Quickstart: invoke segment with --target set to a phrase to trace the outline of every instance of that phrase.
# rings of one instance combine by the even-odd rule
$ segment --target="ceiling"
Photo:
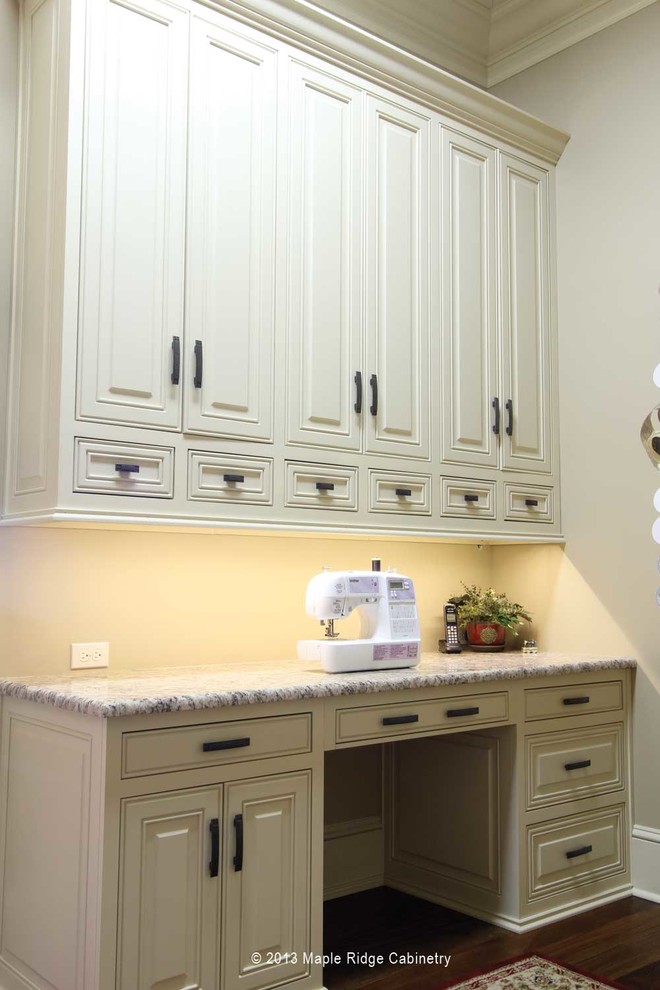
[[[480,86],[488,88],[651,4],[657,0],[312,0],[315,4],[391,42]]]

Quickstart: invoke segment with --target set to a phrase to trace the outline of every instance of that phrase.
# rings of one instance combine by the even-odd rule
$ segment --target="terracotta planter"
[[[505,641],[505,628],[497,623],[487,622],[479,623],[476,622],[467,624],[466,631],[468,642],[472,645],[484,647],[495,647],[503,645]]]

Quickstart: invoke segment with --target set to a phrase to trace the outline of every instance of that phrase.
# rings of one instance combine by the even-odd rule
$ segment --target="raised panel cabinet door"
[[[547,171],[509,156],[501,155],[501,267],[503,382],[503,467],[522,471],[551,472],[551,386],[552,378],[550,340],[549,192]]]
[[[429,365],[429,119],[400,106],[369,97],[367,117],[367,174],[368,178],[366,312],[367,334],[366,394],[367,448],[370,452],[428,459],[430,450]]]
[[[310,771],[227,784],[223,868],[224,873],[222,979],[223,990],[261,990],[302,977],[309,972],[310,964],[304,955],[310,951]]]
[[[287,393],[287,442],[352,450],[360,449],[364,407],[360,410],[363,385],[361,308],[362,290],[362,204],[361,181],[363,93],[335,78],[292,59],[289,69],[290,100],[288,302]]]
[[[176,342],[182,338],[184,292],[185,204],[189,21],[187,11],[163,0],[138,0],[131,4],[101,0],[90,6],[90,42],[86,96],[80,291],[78,416],[84,418],[177,430],[181,421],[181,389],[174,379]]]
[[[443,462],[496,467],[499,453],[497,429],[501,429],[497,408],[493,403],[499,404],[497,354],[497,215],[496,211],[497,161],[495,149],[445,128],[441,132],[442,163],[441,184],[442,273],[441,278],[442,330],[442,414]]]
[[[218,952],[219,894],[220,876],[211,876],[214,845],[219,848],[218,826],[221,810],[221,787],[127,799],[122,808],[118,942],[118,990],[217,990],[219,966]]]
[[[277,51],[257,42],[230,21],[209,12],[204,18],[192,17],[190,143],[185,375],[186,381],[185,430],[260,440],[272,440],[274,285],[275,161],[275,130],[277,87]]]

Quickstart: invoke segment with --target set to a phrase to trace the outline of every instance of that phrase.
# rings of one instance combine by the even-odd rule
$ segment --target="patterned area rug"
[[[553,961],[537,955],[531,955],[520,959],[512,960],[499,967],[457,983],[443,985],[443,990],[609,990],[614,987],[622,990],[619,984],[607,982],[563,966]]]

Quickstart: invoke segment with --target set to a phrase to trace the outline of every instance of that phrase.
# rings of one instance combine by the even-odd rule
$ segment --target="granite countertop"
[[[123,671],[92,675],[88,672],[59,676],[40,675],[0,679],[0,695],[8,695],[100,717],[123,716],[146,713],[228,707],[259,703],[373,693],[409,688],[422,688],[595,671],[637,666],[633,659],[624,657],[602,657],[579,654],[547,653],[524,657],[520,652],[464,653],[457,655],[426,653],[417,667],[385,671],[328,674],[315,664],[294,660],[288,661],[225,663],[221,665],[156,668],[147,670]]]

